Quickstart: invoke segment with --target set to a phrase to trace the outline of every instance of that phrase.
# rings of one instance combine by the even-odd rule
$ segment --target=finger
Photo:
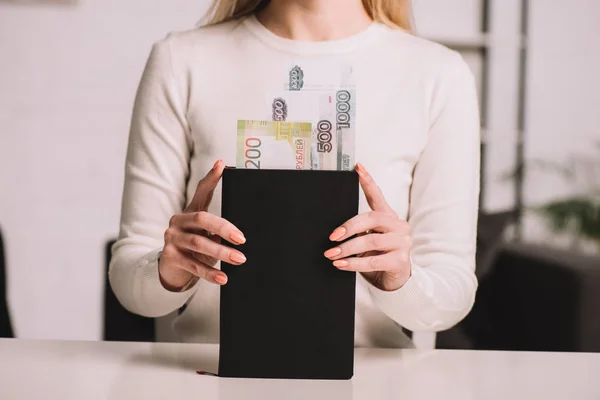
[[[408,260],[408,253],[403,251],[393,251],[384,254],[366,257],[352,257],[334,261],[333,265],[339,269],[347,271],[365,272],[397,270],[405,260]]]
[[[384,212],[393,212],[392,208],[388,204],[381,190],[372,177],[367,171],[363,165],[357,163],[355,169],[359,176],[359,180],[360,184],[363,189],[367,201],[372,210]]]
[[[198,261],[211,267],[215,266],[219,260],[214,257],[212,257],[208,255],[190,251],[189,254]]]
[[[190,254],[182,253],[181,262],[183,267],[191,273],[198,277],[214,284],[223,285],[227,283],[228,278],[226,274],[219,270],[198,260]]]
[[[379,234],[375,233],[357,237],[343,243],[338,246],[328,250],[324,253],[325,257],[335,260],[361,254],[371,251],[386,251],[384,252],[395,250],[403,246],[404,242],[402,235],[394,233]]]
[[[203,254],[201,258],[207,260],[202,262],[210,266],[214,266],[219,260],[213,257],[208,256]],[[218,244],[221,244],[222,240],[222,238],[216,235],[215,235],[208,236],[208,239]],[[192,253],[197,255],[200,253]]]
[[[221,285],[227,283],[227,275],[221,271],[203,263],[192,257],[190,253],[177,251],[172,245],[164,249],[163,255],[170,258],[170,263],[180,269],[184,270],[209,282]],[[173,251],[168,250],[173,248]]]
[[[176,226],[181,228],[182,230],[196,232],[202,230],[213,233],[226,240],[234,244],[242,244],[246,242],[246,240],[242,232],[234,225],[227,220],[205,211],[201,211],[199,212],[178,214],[173,217],[171,222],[171,226]]]
[[[239,251],[217,243],[203,236],[196,234],[184,232],[180,232],[172,238],[172,243],[177,247],[184,250],[191,251],[209,256],[228,263],[238,265],[242,264],[246,261],[246,257]]]
[[[197,186],[196,191],[192,200],[190,203],[190,210],[197,211],[207,209],[212,199],[213,193],[221,178],[226,165],[221,160],[217,160],[213,167],[199,182]]]
[[[366,213],[360,214],[352,218],[336,229],[330,236],[330,240],[335,241],[340,241],[357,234],[371,230],[382,233],[386,233],[394,231],[402,231],[402,221],[394,214],[393,214],[374,211]]]
[[[207,255],[194,252],[190,252],[191,255],[200,261],[212,267],[214,267],[219,260],[213,257]],[[216,235],[207,236],[208,239],[216,243],[221,244],[221,237],[220,237]]]

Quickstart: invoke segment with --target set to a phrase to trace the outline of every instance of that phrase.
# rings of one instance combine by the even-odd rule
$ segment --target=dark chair
[[[12,327],[8,310],[7,298],[6,293],[6,270],[4,253],[4,249],[1,230],[0,233],[0,338],[14,338]]]
[[[492,274],[497,256],[503,244],[502,235],[509,224],[515,220],[515,214],[513,210],[491,214],[481,213],[478,219],[478,227],[476,249],[476,266],[475,273],[479,282],[479,288],[477,292],[474,307],[464,320],[451,329],[438,333],[436,347],[442,349],[474,349],[478,347],[477,337],[490,329],[491,312],[488,306],[486,289],[488,278]]]
[[[107,341],[128,341],[153,342],[156,340],[155,327],[155,320],[134,314],[125,309],[120,303],[113,292],[108,279],[108,270],[112,254],[111,249],[115,241],[111,240],[105,247],[105,286],[104,309],[104,329],[103,338]]]
[[[480,304],[490,316],[483,325],[469,327],[477,349],[580,352],[600,352],[600,320],[598,311],[600,307],[600,257],[543,246],[520,243],[503,244],[496,258],[494,267],[489,276],[480,287]]]

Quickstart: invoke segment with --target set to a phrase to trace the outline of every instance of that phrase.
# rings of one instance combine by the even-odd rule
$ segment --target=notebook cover
[[[220,350],[219,375],[225,377],[309,379],[350,379],[353,374],[355,299],[356,273],[338,270],[322,253],[334,245],[327,239],[334,229],[358,213],[358,175],[353,171],[314,171],[227,169],[223,174],[222,216],[236,225],[246,235],[247,243],[236,247],[246,255],[248,261],[239,267],[222,262],[222,269],[229,277],[228,283],[221,287],[220,312]]]

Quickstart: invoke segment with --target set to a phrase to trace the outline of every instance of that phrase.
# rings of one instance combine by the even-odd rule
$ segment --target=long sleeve
[[[411,256],[413,271],[411,278],[402,288],[393,292],[385,292],[373,287],[369,288],[375,304],[400,325],[414,331],[438,331],[450,328],[466,316],[473,306],[477,283],[474,273],[477,216],[478,210],[480,151],[480,128],[476,90],[473,76],[467,65],[457,53],[452,62],[447,64],[444,73],[437,79],[430,104],[430,126],[428,140],[414,170],[410,197],[408,221],[413,241]]]
[[[154,45],[141,80],[134,105],[125,169],[125,176],[119,237],[113,248],[113,253],[109,271],[110,282],[114,292],[124,307],[135,313],[150,317],[166,315],[180,307],[191,297],[195,287],[182,293],[174,293],[165,289],[160,282],[158,271],[158,256],[163,244],[164,232],[172,215],[182,211],[186,201],[185,190],[189,172],[189,162],[192,145],[186,115],[185,98],[175,74],[168,37]]]

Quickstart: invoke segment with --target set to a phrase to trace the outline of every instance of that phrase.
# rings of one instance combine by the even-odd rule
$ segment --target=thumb
[[[226,164],[221,160],[217,160],[212,169],[199,181],[193,198],[187,211],[194,211],[205,210],[211,202],[214,191],[222,176]]]
[[[388,212],[393,212],[392,208],[388,204],[381,190],[372,177],[367,171],[363,165],[357,163],[355,169],[359,176],[359,182],[365,194],[366,200],[373,211]]]

